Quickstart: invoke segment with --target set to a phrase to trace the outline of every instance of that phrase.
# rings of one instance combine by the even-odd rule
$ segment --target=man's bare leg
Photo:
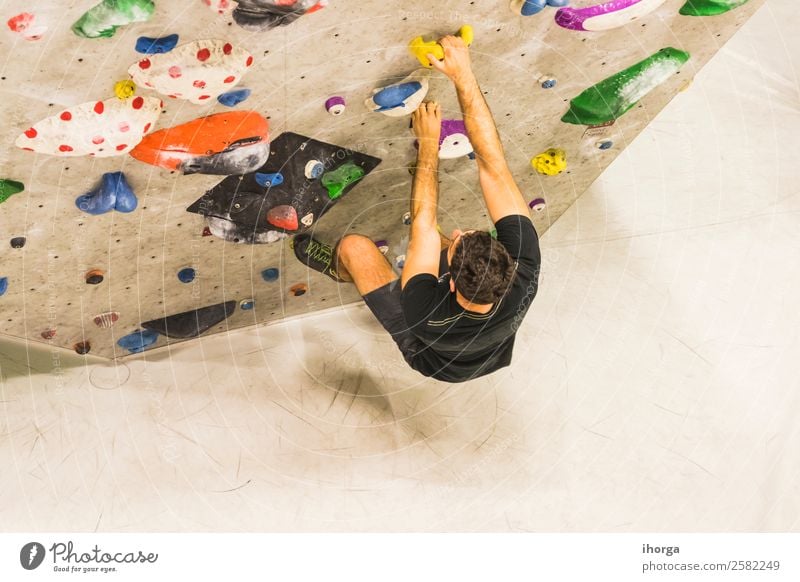
[[[398,275],[394,271],[386,258],[371,239],[365,236],[356,234],[349,234],[342,238],[336,249],[336,256],[338,267],[337,271],[341,279],[353,282],[362,296],[398,279]]]

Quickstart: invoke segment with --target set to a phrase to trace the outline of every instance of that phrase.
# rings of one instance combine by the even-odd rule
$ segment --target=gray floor
[[[361,306],[288,323],[211,338],[119,366],[76,365],[74,356],[27,353],[23,346],[0,345],[0,462],[0,522],[3,530],[202,531],[232,530],[797,531],[800,513],[799,362],[800,198],[797,159],[800,106],[796,66],[800,59],[799,20],[790,3],[775,1],[764,8],[542,239],[545,259],[541,292],[519,335],[513,368],[460,387],[424,380],[406,368],[390,340]]]

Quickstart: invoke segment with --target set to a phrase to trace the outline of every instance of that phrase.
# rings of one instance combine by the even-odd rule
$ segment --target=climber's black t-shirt
[[[537,234],[529,217],[521,215],[511,215],[496,222],[497,239],[516,261],[516,275],[511,287],[502,300],[493,306],[489,313],[483,314],[467,311],[458,304],[455,293],[450,292],[450,276],[445,257],[438,279],[430,274],[419,274],[410,279],[402,290],[401,301],[406,322],[412,333],[424,343],[424,347],[414,354],[409,363],[422,374],[450,382],[463,382],[495,371],[510,364],[516,333],[537,291],[541,257]]]

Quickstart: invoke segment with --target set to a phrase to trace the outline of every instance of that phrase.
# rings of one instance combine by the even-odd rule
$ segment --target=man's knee
[[[379,252],[373,241],[365,236],[357,234],[348,234],[341,239],[337,248],[337,253],[338,257],[346,262],[350,259],[355,258],[365,258],[365,253],[369,253],[373,250]]]

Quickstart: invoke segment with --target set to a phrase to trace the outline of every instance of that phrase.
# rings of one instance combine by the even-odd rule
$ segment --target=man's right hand
[[[444,60],[440,61],[431,54],[427,55],[433,67],[447,76],[457,85],[474,77],[471,66],[471,62],[468,47],[461,38],[453,36],[445,36],[440,40],[440,44],[443,48],[444,52]]]

